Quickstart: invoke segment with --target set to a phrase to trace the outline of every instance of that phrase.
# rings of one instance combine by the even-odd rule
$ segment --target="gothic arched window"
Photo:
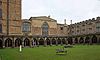
[[[48,31],[49,27],[47,22],[44,22],[42,26],[42,35],[44,36],[48,36]]]

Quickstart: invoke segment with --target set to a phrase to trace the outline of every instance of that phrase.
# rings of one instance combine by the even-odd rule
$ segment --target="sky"
[[[62,24],[64,23],[64,19],[66,19],[66,23],[69,24],[70,24],[70,20],[72,20],[72,23],[82,22],[81,21],[90,19],[95,18],[99,16],[100,16],[100,0],[22,0],[22,19],[29,19],[30,17],[45,16],[49,16],[50,14],[50,17],[56,20],[57,20],[57,22]]]

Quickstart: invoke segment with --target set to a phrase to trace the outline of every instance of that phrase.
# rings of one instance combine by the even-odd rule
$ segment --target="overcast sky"
[[[98,16],[100,16],[100,0],[22,0],[22,18],[25,19],[29,19],[30,17],[39,16],[46,16],[50,15],[52,17],[50,18],[56,19],[58,23],[64,23],[64,19],[68,20],[67,21],[67,24],[70,24],[70,20],[73,20],[73,23],[79,22],[85,20],[89,19],[90,18],[94,18]]]

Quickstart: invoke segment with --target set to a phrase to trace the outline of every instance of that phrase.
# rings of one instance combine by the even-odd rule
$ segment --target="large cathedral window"
[[[48,36],[48,29],[49,27],[47,22],[44,22],[42,26],[42,34],[44,37]]]

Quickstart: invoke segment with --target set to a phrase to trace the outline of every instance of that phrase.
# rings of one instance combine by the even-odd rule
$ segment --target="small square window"
[[[63,30],[63,27],[60,27],[60,30]]]

